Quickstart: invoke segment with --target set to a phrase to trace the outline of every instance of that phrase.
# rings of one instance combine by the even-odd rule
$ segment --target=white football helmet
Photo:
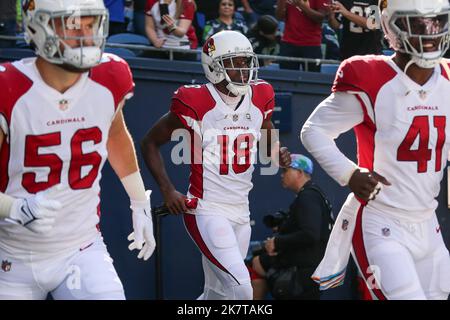
[[[438,64],[449,47],[449,41],[450,37],[449,28],[449,24],[450,8],[448,0],[380,0],[379,5],[381,12],[381,22],[384,33],[390,44],[393,49],[400,52],[410,54],[412,62],[423,68],[432,68]],[[424,46],[425,41],[441,38],[437,48],[433,51],[427,51],[426,48],[429,44]],[[418,38],[420,45],[418,49],[413,47],[410,41],[412,38]]]
[[[222,31],[210,37],[204,44],[201,57],[202,63],[206,78],[213,84],[217,84],[225,80],[228,82],[227,88],[234,96],[241,96],[245,94],[249,91],[251,83],[257,81],[257,74],[259,66],[257,57],[253,51],[253,48],[249,40],[241,33],[234,31]],[[248,67],[244,68],[234,67],[232,57],[248,57]],[[235,70],[241,73],[241,82],[233,82],[226,71]],[[232,67],[225,67],[224,60],[230,59]],[[248,79],[244,80],[247,76],[244,76],[244,72],[248,74]]]
[[[108,12],[104,5],[103,0],[23,0],[23,17],[25,28],[25,38],[27,42],[33,44],[37,55],[54,64],[67,65],[81,70],[88,69],[100,63],[104,49],[108,32]],[[66,30],[80,29],[80,18],[85,16],[91,16],[95,18],[95,22],[93,26],[92,35],[84,36],[71,37],[66,34]],[[59,20],[62,24],[63,36],[56,33],[55,21]],[[67,44],[67,40],[78,40],[79,46],[73,48]],[[83,43],[87,40],[93,40],[94,46],[87,46]]]

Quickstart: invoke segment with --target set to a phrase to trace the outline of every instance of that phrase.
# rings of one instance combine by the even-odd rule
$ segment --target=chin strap
[[[412,64],[416,64],[418,67],[426,69],[432,69],[437,65],[439,64],[441,59],[440,58],[438,59],[430,60],[423,62],[423,60],[421,60],[413,56],[410,60],[406,65],[403,71],[406,75],[407,70]]]
[[[63,61],[68,64],[72,65],[77,68],[83,69],[86,68],[90,68],[96,66],[100,62],[102,55],[102,50],[98,47],[93,46],[89,47],[72,48],[66,45],[63,55]]]
[[[233,83],[228,83],[226,87],[233,95],[238,96],[242,96],[248,93],[250,86],[248,85],[244,86],[240,86],[232,84]]]
[[[415,62],[412,58],[406,65],[403,71],[406,75],[407,74],[407,70],[411,65],[415,63]]]

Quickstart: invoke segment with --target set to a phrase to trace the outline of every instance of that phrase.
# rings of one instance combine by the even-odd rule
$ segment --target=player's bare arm
[[[122,110],[120,110],[115,117],[111,126],[109,133],[107,148],[108,148],[108,160],[118,177],[121,179],[130,174],[139,170],[134,147],[132,140],[125,123]]]
[[[185,195],[177,191],[170,179],[165,168],[164,161],[160,151],[160,147],[170,141],[173,131],[184,127],[180,120],[172,112],[168,112],[150,129],[141,142],[142,153],[146,164],[151,173],[155,179],[163,195],[165,203],[171,213],[176,214],[186,212],[187,208],[185,204]]]

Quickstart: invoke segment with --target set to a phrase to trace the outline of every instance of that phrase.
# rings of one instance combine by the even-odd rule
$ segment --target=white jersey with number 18
[[[251,181],[255,162],[257,158],[257,143],[261,136],[261,128],[263,121],[271,118],[274,106],[274,92],[271,85],[263,81],[251,85],[251,91],[245,95],[235,110],[226,105],[213,85],[191,86],[180,87],[175,93],[172,99],[171,112],[178,116],[181,121],[189,132],[192,142],[191,172],[188,196],[197,199],[199,209],[204,209],[209,212],[218,211],[228,206],[236,206],[234,212],[242,211],[248,220],[248,195],[253,185]],[[219,210],[212,209],[207,203],[219,205]],[[239,210],[237,206],[247,209]],[[234,217],[238,222],[240,217]],[[197,210],[198,214],[203,210]]]

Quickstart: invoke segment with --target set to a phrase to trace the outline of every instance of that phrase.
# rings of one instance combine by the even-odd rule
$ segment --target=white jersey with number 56
[[[0,245],[3,250],[15,252],[56,252],[80,246],[92,240],[98,233],[97,227],[99,220],[99,201],[101,170],[107,158],[107,146],[108,133],[120,102],[132,95],[134,85],[131,73],[125,61],[113,55],[104,55],[102,63],[81,76],[75,85],[62,94],[46,84],[41,77],[36,67],[35,58],[0,65],[0,121],[2,130],[6,136],[1,149],[0,158],[0,191],[17,198],[25,198],[58,184],[63,186],[57,200],[62,202],[63,208],[57,217],[54,228],[47,234],[38,236],[24,227],[5,222],[0,223]]]

